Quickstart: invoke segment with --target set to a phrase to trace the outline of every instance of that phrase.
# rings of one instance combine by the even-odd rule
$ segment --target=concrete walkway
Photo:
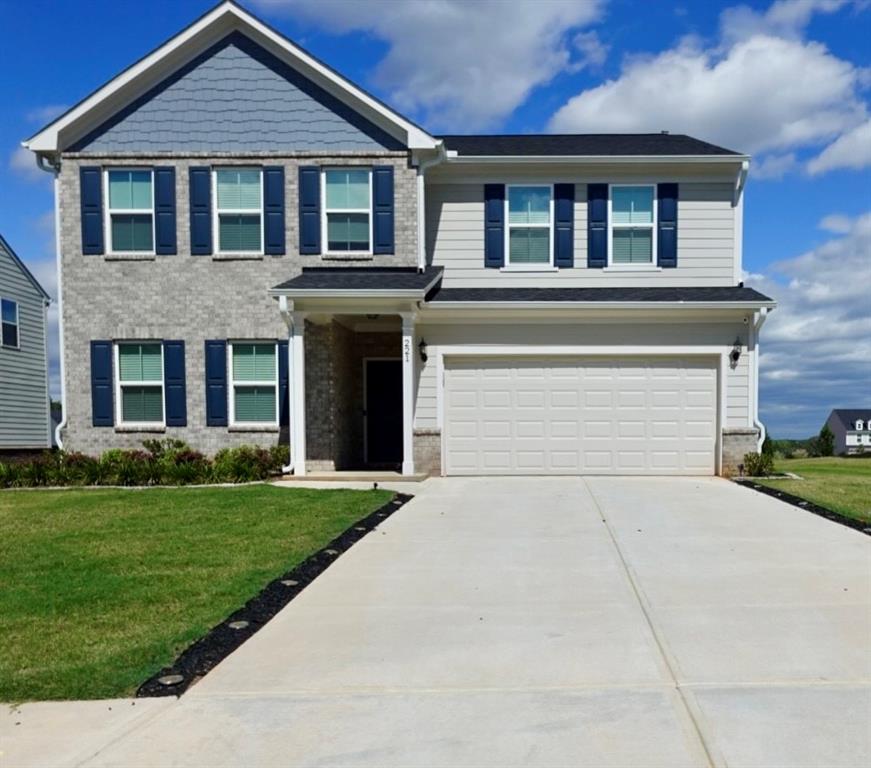
[[[866,766],[871,764],[871,538],[719,479],[632,478],[434,479],[416,488],[417,498],[347,553],[266,627],[179,700],[130,722],[126,730],[60,761],[30,761],[32,765],[141,766],[587,766],[808,766]],[[1,767],[12,768],[28,730],[25,706],[17,735],[0,721]]]

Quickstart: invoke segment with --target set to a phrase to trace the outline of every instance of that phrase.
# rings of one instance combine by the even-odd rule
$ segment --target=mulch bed
[[[318,576],[337,560],[342,554],[410,500],[411,495],[397,493],[392,500],[352,526],[297,566],[268,584],[262,591],[192,644],[170,665],[164,668],[143,683],[136,692],[136,697],[178,696],[212,669],[258,631]]]
[[[807,500],[784,491],[761,485],[752,480],[735,480],[738,484],[776,498],[819,516],[823,517],[844,526],[851,528],[871,537],[871,523],[861,521],[845,516]]]

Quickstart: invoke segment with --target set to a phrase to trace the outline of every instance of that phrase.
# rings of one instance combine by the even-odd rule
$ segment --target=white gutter
[[[777,302],[691,302],[687,301],[671,302],[638,301],[630,302],[575,301],[540,301],[536,302],[516,301],[484,301],[480,302],[464,301],[445,301],[426,302],[425,311],[439,310],[454,311],[459,309],[488,310],[501,309],[508,310],[579,309],[707,309],[752,310],[774,308]]]
[[[733,203],[736,207],[741,198],[749,173],[749,158],[743,160],[736,179],[736,183],[733,198]]]
[[[440,140],[437,147],[438,153],[436,157],[422,162],[417,166],[417,198],[418,208],[417,212],[418,254],[418,272],[424,272],[426,267],[426,251],[425,192],[425,173],[429,168],[447,161],[447,155],[444,142]]]
[[[732,164],[749,162],[749,156],[743,155],[603,155],[494,155],[459,155],[450,150],[447,154],[447,162],[461,164],[488,164],[492,163],[531,164],[577,163],[590,164],[636,164],[640,163],[653,164],[680,163],[705,164]]]
[[[35,158],[37,166],[42,170],[53,174],[53,187],[55,203],[54,210],[55,241],[57,282],[58,328],[59,350],[59,368],[62,412],[60,421],[55,429],[55,439],[59,449],[63,450],[63,442],[60,435],[67,425],[67,408],[65,362],[62,268],[60,216],[59,207],[59,178],[60,164],[58,160],[54,165],[50,162],[46,165],[47,157],[37,154]],[[46,351],[46,371],[47,383],[49,378],[48,361],[48,355]],[[49,328],[46,322],[46,349],[47,351]],[[51,409],[49,404],[49,431],[51,418]]]
[[[757,451],[761,453],[762,445],[766,436],[766,430],[764,425],[759,418],[759,348],[758,339],[760,330],[766,319],[769,311],[769,307],[761,307],[758,312],[754,313],[751,330],[754,351],[753,358],[752,372],[753,380],[753,424],[759,431],[759,436],[757,446]]]

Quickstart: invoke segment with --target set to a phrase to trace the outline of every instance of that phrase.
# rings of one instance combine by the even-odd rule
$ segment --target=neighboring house
[[[834,451],[835,455],[864,453],[871,452],[871,408],[866,409],[834,409],[830,414],[826,423],[834,434]]]
[[[52,444],[49,413],[47,338],[47,309],[51,299],[7,242],[0,235],[0,454],[50,448]]]
[[[683,135],[435,136],[408,120],[239,7],[224,2],[24,142],[45,169],[55,171],[59,216],[65,448],[94,452],[160,435],[182,438],[206,453],[234,444],[290,441],[294,472],[362,467],[400,467],[404,473],[483,474],[711,474],[730,470],[762,441],[757,412],[758,335],[772,300],[743,285],[741,243],[747,156]]]

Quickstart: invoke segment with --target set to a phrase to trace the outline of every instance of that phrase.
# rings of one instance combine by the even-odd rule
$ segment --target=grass
[[[348,527],[388,501],[392,494],[382,491],[289,489],[255,484],[246,487],[124,490],[0,491],[0,701],[107,698],[132,694],[140,683],[176,657],[178,653],[254,595],[272,579],[304,560]]]
[[[783,459],[776,462],[776,471],[795,473],[800,476],[802,480],[759,480],[759,484],[790,493],[846,516],[864,522],[871,522],[871,459],[849,459],[834,457],[823,458]]]

